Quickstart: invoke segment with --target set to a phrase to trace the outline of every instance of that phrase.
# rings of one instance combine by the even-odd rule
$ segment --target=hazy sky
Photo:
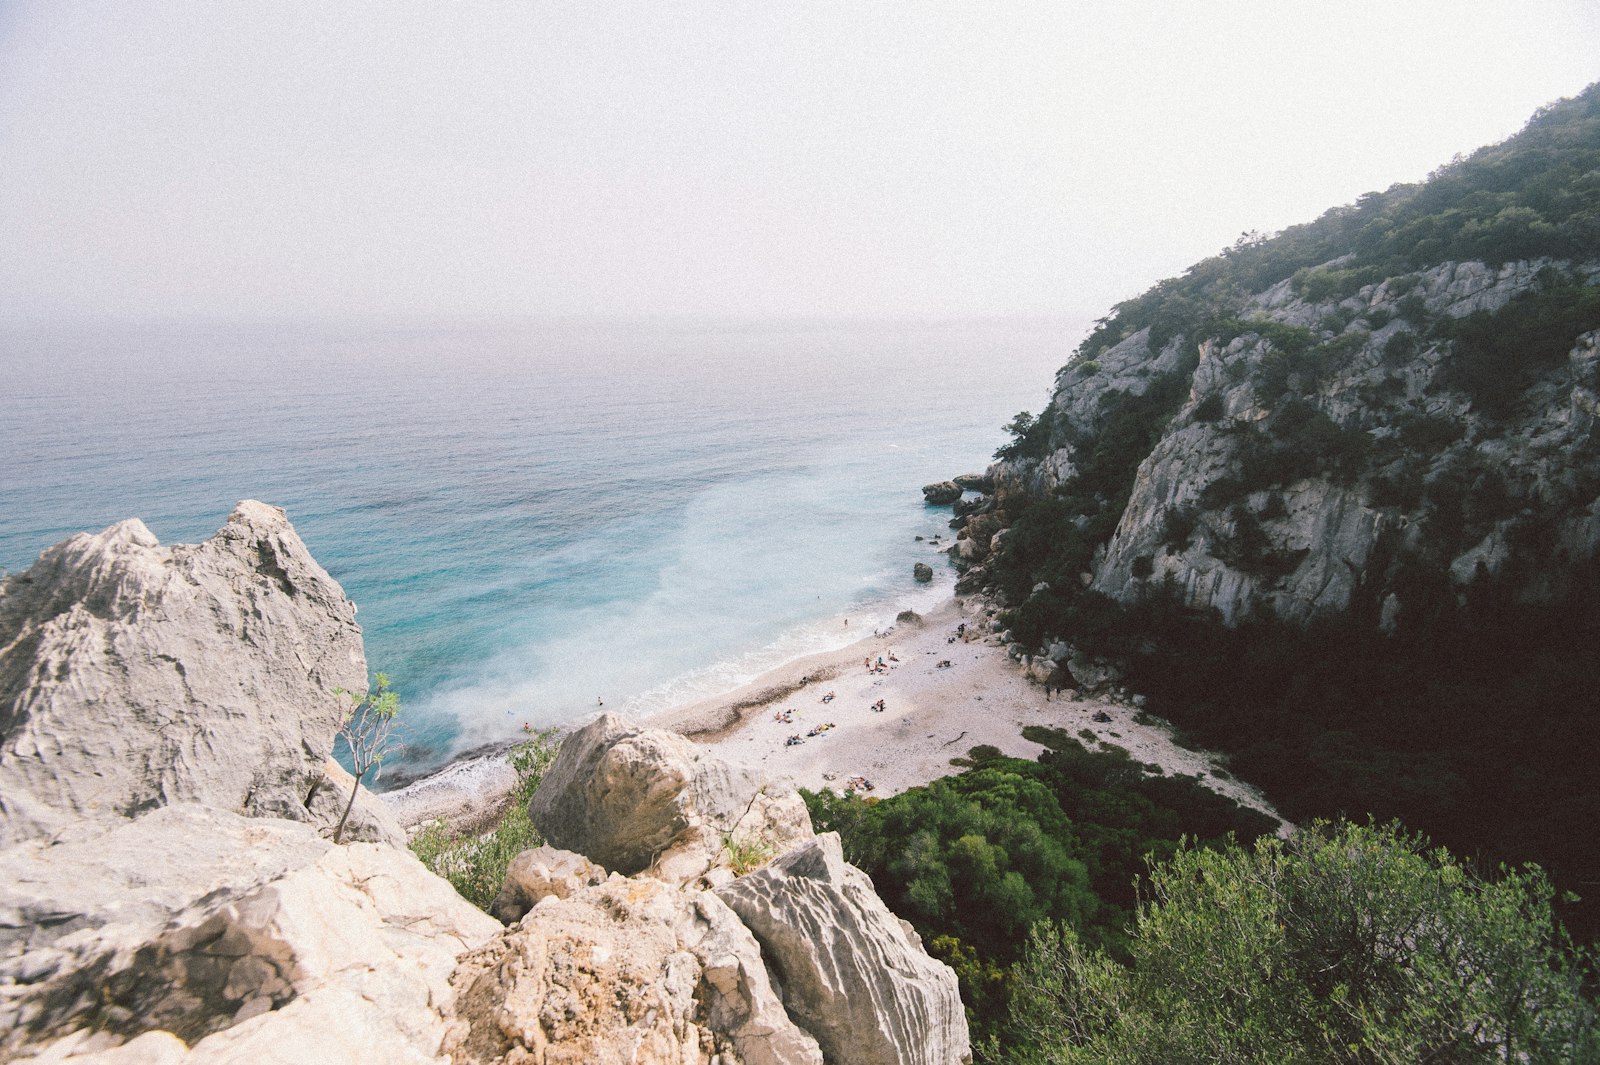
[[[855,316],[1088,313],[1091,317],[1254,229],[1273,231],[1397,181],[1416,180],[1454,154],[1513,134],[1535,108],[1600,78],[1600,5],[1591,0],[1312,2],[892,2],[459,2],[0,0],[0,317],[289,316],[424,314]]]

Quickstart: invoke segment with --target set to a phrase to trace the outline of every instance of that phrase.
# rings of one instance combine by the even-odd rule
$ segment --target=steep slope
[[[1059,373],[1045,411],[1013,421],[987,496],[956,501],[962,588],[988,587],[1000,599],[1015,654],[1069,656],[1081,679],[1120,672],[1162,712],[1203,741],[1234,753],[1236,767],[1293,819],[1337,815],[1395,817],[1483,860],[1542,861],[1567,888],[1600,881],[1600,865],[1581,843],[1600,808],[1591,780],[1600,751],[1593,648],[1600,626],[1600,85],[1540,111],[1517,136],[1441,168],[1425,184],[1393,187],[1270,238],[1250,237],[1112,311]],[[1600,908],[1586,903],[1567,915],[1587,936],[1600,932]]]

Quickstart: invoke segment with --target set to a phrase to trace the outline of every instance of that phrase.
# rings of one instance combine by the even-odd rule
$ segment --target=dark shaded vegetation
[[[1467,392],[1475,409],[1494,417],[1503,417],[1512,410],[1529,384],[1541,373],[1563,364],[1577,336],[1600,327],[1600,287],[1561,276],[1546,276],[1540,289],[1513,300],[1496,312],[1480,311],[1460,320],[1440,322],[1440,332],[1452,342],[1452,357],[1445,366],[1442,385]]]
[[[871,870],[893,905],[933,930],[934,947],[958,969],[980,1030],[1005,1036],[987,1055],[1013,1061],[1182,1061],[1572,1060],[1575,1046],[1595,1053],[1594,1012],[1577,991],[1590,962],[1574,958],[1550,918],[1557,911],[1581,942],[1600,941],[1600,787],[1600,561],[1570,558],[1559,520],[1600,496],[1600,433],[1576,434],[1561,477],[1506,474],[1504,436],[1510,416],[1592,380],[1559,373],[1577,336],[1600,327],[1600,286],[1568,266],[1544,270],[1536,288],[1497,310],[1451,320],[1429,314],[1419,272],[1446,261],[1595,260],[1600,246],[1600,84],[1537,113],[1518,136],[1442,167],[1425,184],[1396,186],[1270,238],[1252,236],[1115,309],[1080,346],[1063,387],[1086,380],[1107,348],[1147,328],[1149,352],[1186,353],[1183,368],[1149,379],[1143,395],[1110,390],[1081,425],[1057,411],[1013,423],[1012,457],[1035,457],[1071,445],[1075,476],[1046,499],[1008,498],[1011,530],[987,569],[1014,639],[1030,648],[1064,637],[1082,654],[1120,661],[1132,686],[1190,742],[1229,753],[1237,776],[1260,786],[1290,819],[1396,820],[1452,849],[1462,865],[1398,830],[1336,826],[1301,850],[1213,846],[1190,853],[1147,844],[1105,852],[1087,825],[1115,824],[1125,800],[1070,804],[1041,772],[1057,772],[1061,743],[1028,774],[977,751],[965,785],[944,782],[889,814],[863,803],[837,804],[829,815],[854,830]],[[1300,625],[1255,611],[1227,626],[1213,613],[1187,608],[1175,579],[1156,580],[1157,558],[1196,544],[1270,588],[1306,556],[1276,548],[1286,489],[1308,477],[1364,492],[1386,523],[1347,612]],[[1188,425],[1208,425],[1216,479],[1162,514],[1161,547],[1131,561],[1141,598],[1124,605],[1088,588],[1083,578],[1124,514],[1138,468],[1186,402],[1196,358],[1209,340],[1230,385],[1249,381],[1260,409],[1233,421],[1218,390],[1196,403]],[[1244,315],[1245,297],[1285,281],[1303,299],[1331,304],[1381,284],[1394,309],[1325,306],[1315,329]],[[1318,395],[1381,330],[1390,331],[1355,395]],[[1483,562],[1468,585],[1446,567],[1492,533],[1510,554],[1495,574]],[[1095,869],[1114,868],[1125,888],[1137,853],[1173,860],[1146,883],[1143,909]],[[1399,930],[1388,951],[1339,937],[1393,920]],[[1454,396],[1419,396],[1429,371],[1408,363],[1433,348],[1443,359],[1428,388]],[[1017,889],[1048,865],[1064,890],[1026,895]],[[1543,865],[1495,884],[1473,877],[1502,863]],[[1058,852],[1034,844],[1065,824],[1074,842]],[[1146,789],[1161,779],[1126,761],[1119,771]],[[959,869],[948,885],[920,869]],[[1016,936],[1031,924],[1031,946],[1019,955]],[[988,893],[961,896],[970,877]]]
[[[1147,872],[1147,861],[1172,856],[1181,837],[1217,843],[1232,833],[1247,841],[1274,827],[1272,820],[1205,789],[1192,778],[1152,775],[1119,748],[1092,752],[1062,730],[1032,728],[1024,734],[1048,747],[1036,763],[1003,756],[993,748],[975,748],[961,763],[966,771],[884,800],[843,799],[831,792],[804,793],[817,831],[840,831],[847,859],[867,871],[890,908],[915,926],[933,953],[956,968],[978,1039],[999,1032],[1015,982],[1010,969],[1019,959],[1030,928],[1041,922],[1066,925],[1086,942],[1126,958],[1126,932],[1138,898],[1135,882]]]
[[[993,456],[998,459],[1011,460],[1023,458],[1039,458],[1045,455],[1049,439],[1051,423],[1051,411],[1047,408],[1042,416],[1036,420],[1028,411],[1019,412],[1004,429],[1012,436],[1011,442],[1000,447]]]
[[[1402,605],[1393,636],[1380,635],[1370,599],[1346,615],[1321,618],[1304,627],[1258,616],[1228,628],[1213,615],[1183,608],[1168,588],[1129,608],[1087,593],[1052,622],[1087,651],[1125,659],[1129,684],[1150,697],[1150,707],[1206,746],[1230,752],[1235,773],[1260,786],[1291,820],[1338,816],[1396,818],[1481,864],[1539,862],[1559,886],[1583,897],[1563,909],[1568,924],[1585,940],[1600,936],[1600,850],[1591,845],[1600,810],[1594,767],[1600,764],[1600,657],[1600,564],[1585,566],[1553,603],[1516,602],[1510,579],[1481,579],[1459,600],[1446,575],[1420,559],[1395,559],[1393,583]]]
[[[1276,493],[1307,477],[1367,490],[1371,502],[1419,522],[1407,554],[1390,544],[1368,565],[1352,612],[1302,628],[1254,616],[1232,628],[1181,607],[1176,589],[1153,580],[1154,560],[1140,562],[1146,600],[1127,608],[1085,588],[1081,578],[1122,517],[1136,470],[1184,399],[1187,381],[1156,381],[1141,398],[1111,392],[1077,446],[1078,476],[1050,499],[1011,502],[1014,527],[989,569],[1015,639],[1032,648],[1061,636],[1088,652],[1128,659],[1131,683],[1186,732],[1235,754],[1238,774],[1263,786],[1295,818],[1339,815],[1397,817],[1463,853],[1493,861],[1542,861],[1561,886],[1600,892],[1600,864],[1586,856],[1586,823],[1600,816],[1600,790],[1591,785],[1599,753],[1600,675],[1592,649],[1600,635],[1600,584],[1591,563],[1562,589],[1525,567],[1584,565],[1565,556],[1553,514],[1586,504],[1600,491],[1594,439],[1573,455],[1571,485],[1539,490],[1509,480],[1485,443],[1543,373],[1562,365],[1577,335],[1600,326],[1600,288],[1560,268],[1545,272],[1537,289],[1500,308],[1454,321],[1431,318],[1422,302],[1417,271],[1445,260],[1593,259],[1600,244],[1600,91],[1600,84],[1537,113],[1518,136],[1441,168],[1426,184],[1397,186],[1268,239],[1250,238],[1116,308],[1079,349],[1080,361],[1147,327],[1152,352],[1172,339],[1260,342],[1254,390],[1271,415],[1256,423],[1228,423],[1221,402],[1197,405],[1193,420],[1216,423],[1235,449],[1229,472],[1203,488],[1197,503],[1167,510],[1161,535],[1166,551],[1180,551],[1203,534],[1213,555],[1269,583],[1299,565],[1301,555],[1273,550]],[[1465,392],[1489,421],[1475,424],[1418,407],[1384,426],[1358,411],[1335,420],[1309,395],[1369,338],[1349,309],[1326,315],[1319,329],[1236,317],[1243,296],[1287,279],[1305,297],[1332,301],[1382,282],[1408,326],[1386,341],[1382,357],[1397,364],[1429,345],[1450,345],[1437,387]],[[1483,572],[1463,594],[1445,569],[1449,561],[1497,529],[1511,546],[1514,562],[1494,580]],[[1379,612],[1391,592],[1402,606],[1397,632],[1380,635]],[[1586,937],[1600,932],[1600,916],[1585,902],[1570,913]],[[1403,395],[1405,380],[1394,375],[1374,385],[1374,404]],[[1518,600],[1509,589],[1534,586],[1555,596],[1541,605]]]

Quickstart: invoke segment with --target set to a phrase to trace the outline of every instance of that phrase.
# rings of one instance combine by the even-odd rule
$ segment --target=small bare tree
[[[381,774],[381,764],[386,754],[397,748],[394,733],[400,708],[398,694],[390,689],[387,674],[376,673],[374,687],[358,695],[338,688],[335,694],[347,702],[347,707],[338,734],[346,743],[351,755],[354,781],[350,798],[333,836],[333,841],[338,844],[367,771],[375,769],[374,780]]]

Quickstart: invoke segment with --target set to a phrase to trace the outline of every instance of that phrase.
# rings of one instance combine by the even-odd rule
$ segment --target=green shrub
[[[452,833],[443,821],[434,822],[417,833],[409,847],[429,869],[449,881],[461,896],[486,912],[503,885],[509,862],[524,850],[539,846],[543,842],[528,817],[527,805],[560,747],[555,729],[535,732],[530,739],[513,747],[507,757],[517,776],[517,785],[507,800],[507,809],[496,827],[480,835],[460,836]]]
[[[994,453],[994,457],[1001,460],[1014,460],[1024,458],[1042,458],[1048,451],[1050,431],[1050,411],[1048,407],[1042,416],[1036,420],[1028,411],[1019,412],[1004,428],[1012,437],[1011,442],[1001,447]]]
[[[1183,834],[1215,841],[1234,831],[1249,839],[1272,829],[1272,820],[1207,790],[1190,777],[1153,777],[1119,748],[1092,752],[1063,730],[1030,727],[1023,735],[1047,748],[1036,762],[1005,757],[993,748],[974,748],[964,760],[966,771],[879,801],[802,791],[817,831],[839,831],[847,858],[867,872],[892,910],[905,919],[955,968],[979,1041],[1003,1018],[1011,982],[997,975],[1019,958],[1029,927],[1041,921],[1067,923],[1088,941],[1118,951],[1137,898],[1134,883],[1146,867],[1145,857],[1171,854]]]
[[[1225,406],[1221,394],[1217,392],[1210,392],[1196,406],[1192,414],[1194,422],[1207,423],[1215,422],[1225,414]]]
[[[1046,925],[1032,931],[1010,1005],[1013,1061],[1078,1063],[1265,1062],[1349,1063],[1414,1061],[1559,1063],[1598,1060],[1600,1019],[1583,992],[1594,963],[1573,947],[1551,913],[1552,888],[1539,870],[1505,871],[1494,881],[1479,879],[1445,852],[1395,828],[1323,823],[1299,833],[1288,843],[1265,837],[1254,847],[1186,848],[1155,868],[1131,938],[1131,966],[1084,948],[1073,930]]]
[[[1180,551],[1188,546],[1199,519],[1199,509],[1193,506],[1178,506],[1166,509],[1163,516],[1162,543],[1170,549]]]
[[[1495,312],[1481,311],[1445,325],[1446,334],[1453,342],[1451,359],[1446,365],[1443,384],[1466,392],[1472,399],[1474,408],[1496,418],[1508,414],[1538,374],[1563,364],[1578,335],[1600,327],[1600,287],[1559,280],[1542,290],[1522,295]]]

